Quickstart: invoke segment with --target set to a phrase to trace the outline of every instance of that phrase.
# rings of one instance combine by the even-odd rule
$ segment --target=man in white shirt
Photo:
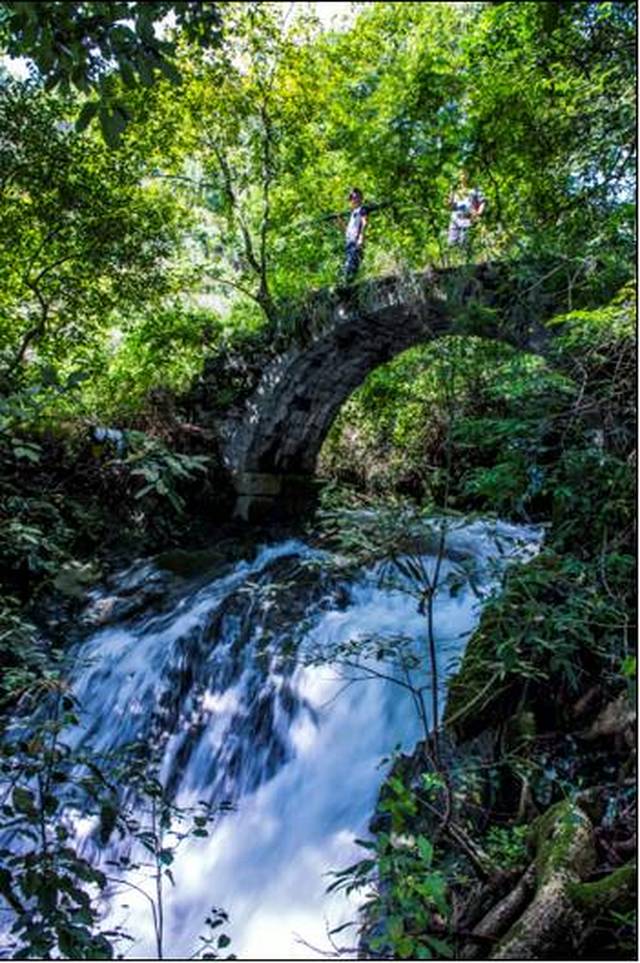
[[[349,198],[351,213],[345,229],[345,244],[346,244],[344,272],[346,282],[353,281],[361,263],[363,254],[364,235],[367,224],[367,210],[363,203],[363,195],[359,189],[354,188],[350,191]]]
[[[467,244],[469,227],[481,216],[485,208],[486,199],[478,189],[469,190],[466,183],[466,179],[463,175],[461,192],[457,195],[451,194],[448,204],[452,211],[448,233],[448,242],[450,246],[458,246],[462,247]]]

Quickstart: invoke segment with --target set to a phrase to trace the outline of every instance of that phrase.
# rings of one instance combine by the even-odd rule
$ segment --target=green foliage
[[[445,722],[466,735],[479,730],[499,709],[511,706],[525,684],[529,704],[534,706],[546,726],[563,713],[566,704],[597,677],[613,682],[621,660],[627,653],[631,605],[629,575],[633,566],[632,557],[620,558],[612,557],[586,562],[568,554],[558,555],[549,547],[526,566],[509,572],[502,592],[487,604],[459,674],[451,680]]]
[[[201,312],[181,314],[166,302],[178,287],[229,312],[223,326],[233,332],[251,303],[276,329],[294,321],[293,301],[305,301],[310,288],[334,282],[342,256],[342,234],[326,211],[343,210],[346,188],[355,178],[381,207],[371,218],[365,268],[370,273],[424,266],[425,261],[443,259],[442,236],[448,215],[445,201],[464,164],[490,198],[480,246],[499,257],[525,252],[524,302],[570,287],[569,303],[600,293],[630,265],[625,229],[632,172],[629,99],[633,67],[627,52],[634,11],[626,5],[575,5],[549,30],[539,5],[365,5],[349,30],[326,34],[308,11],[284,12],[268,5],[226,4],[224,36],[216,4],[124,4],[3,4],[5,33],[14,53],[29,46],[57,90],[46,95],[36,86],[3,83],[3,125],[9,133],[0,163],[11,189],[3,194],[0,220],[8,227],[0,344],[11,378],[44,361],[64,370],[77,361],[91,378],[81,397],[101,419],[121,399],[124,410],[158,385],[181,388],[201,363],[208,336]],[[85,103],[80,127],[95,109],[114,136],[133,112],[116,153],[71,130],[67,119],[79,110],[66,86],[99,84],[106,101]],[[394,444],[419,443],[410,424],[421,419],[419,406],[402,406]],[[152,27],[171,11],[176,23],[161,40]],[[539,162],[544,137],[550,138],[552,164]],[[172,74],[141,92],[137,89],[164,71]],[[214,57],[202,52],[211,43],[218,44]],[[595,86],[598,96],[585,98],[585,87]],[[584,128],[592,133],[590,141],[575,132]],[[174,87],[174,66],[184,82]]]
[[[114,148],[120,144],[120,137],[130,118],[130,110],[125,99],[112,99],[107,81],[116,69],[126,89],[151,86],[160,74],[176,84],[182,80],[175,63],[176,41],[155,29],[171,14],[179,34],[207,48],[215,47],[221,40],[220,4],[146,2],[55,3],[3,2],[0,6],[0,42],[8,54],[14,57],[27,57],[33,62],[46,90],[59,89],[67,95],[72,87],[85,94],[97,89],[98,97],[85,103],[78,118],[77,129],[82,131],[94,117],[98,116],[105,141]]]
[[[0,544],[3,554],[3,564],[15,570],[24,565],[31,574],[53,574],[65,555],[60,543],[69,542],[70,531],[65,527],[55,507],[45,500],[39,502],[11,496],[3,503],[12,516],[3,522],[0,532]],[[63,527],[57,533],[49,528],[52,518]],[[29,518],[33,519],[35,523],[29,523]]]
[[[587,311],[578,311],[553,319],[549,326],[558,333],[551,346],[551,360],[568,373],[578,387],[578,395],[569,424],[570,429],[576,421],[592,432],[591,438],[605,451],[625,458],[634,445],[634,428],[636,415],[634,390],[636,360],[635,327],[637,296],[635,284],[630,283],[621,288],[609,304],[598,309]]]
[[[107,877],[82,856],[63,818],[62,791],[83,781],[86,791],[95,796],[101,787],[92,766],[72,752],[62,737],[63,730],[77,721],[73,699],[65,690],[57,676],[47,675],[40,681],[40,690],[51,693],[53,704],[43,721],[28,730],[18,724],[15,737],[3,740],[1,747],[0,777],[3,785],[2,827],[4,833],[10,832],[14,845],[0,849],[0,893],[13,912],[14,920],[9,945],[16,958],[37,959],[56,957],[80,959],[111,959],[114,955],[114,942],[122,937],[120,930],[103,932],[99,924],[98,900],[107,887]]]
[[[104,359],[100,359],[101,347],[97,348],[95,361],[101,366],[100,376],[83,384],[80,396],[73,400],[75,410],[81,407],[90,417],[97,413],[102,420],[114,423],[135,419],[149,407],[156,393],[161,393],[170,399],[188,389],[201,370],[204,351],[212,349],[218,339],[220,326],[215,315],[211,312],[169,302],[153,311],[144,311],[138,316],[129,318],[118,342]]]
[[[482,502],[488,503],[500,514],[505,514],[516,505],[522,493],[527,494],[527,481],[523,466],[507,462],[503,462],[491,468],[472,470],[468,478],[465,489],[466,494],[476,496]]]
[[[160,440],[140,431],[122,434],[128,447],[120,453],[106,445],[92,444],[87,428],[82,433],[68,428],[58,437],[54,434],[60,405],[72,405],[70,398],[77,396],[80,380],[73,372],[61,385],[55,378],[28,388],[16,389],[0,401],[0,586],[3,594],[0,609],[0,651],[4,668],[0,689],[0,708],[15,702],[53,656],[50,630],[46,644],[33,623],[33,611],[54,593],[62,604],[77,604],[100,574],[101,564],[87,558],[121,537],[120,525],[136,551],[175,534],[178,523],[184,519],[186,504],[196,498],[208,481],[210,457],[177,451]]]
[[[622,676],[626,681],[629,700],[632,704],[636,702],[637,698],[637,656],[626,655],[623,659],[620,668],[620,672]]]
[[[221,908],[213,906],[209,915],[204,919],[208,932],[206,936],[200,936],[201,945],[199,951],[191,958],[200,959],[221,959],[220,952],[228,947],[231,941],[227,934],[218,932],[220,927],[228,923],[229,918],[227,913]],[[223,959],[236,959],[235,954],[228,954]]]
[[[343,210],[346,189],[355,178],[370,199],[391,204],[371,216],[366,269],[374,274],[443,259],[442,234],[448,216],[446,200],[464,164],[471,178],[481,183],[489,200],[480,246],[495,256],[526,253],[531,276],[526,288],[568,292],[569,299],[595,288],[601,297],[604,277],[622,279],[619,268],[632,260],[633,109],[632,6],[574,4],[549,34],[541,21],[542,4],[506,4],[469,7],[409,3],[366,5],[349,31],[322,36],[314,23],[301,18],[285,30],[275,17],[239,17],[233,43],[252,60],[252,68],[241,74],[227,55],[209,71],[195,71],[187,96],[190,108],[207,121],[199,142],[203,169],[215,199],[214,220],[229,272],[215,271],[228,285],[237,284],[266,307],[267,292],[274,301],[332,281],[337,273],[341,240],[334,221],[307,213]],[[598,256],[609,259],[605,270],[595,270]]]
[[[631,240],[630,228],[633,146],[624,132],[634,120],[633,85],[629,84],[635,16],[632,3],[529,4],[506,3],[486,5],[463,42],[473,80],[467,108],[467,124],[472,137],[471,159],[475,173],[491,178],[491,201],[503,227],[520,247],[536,253],[553,248],[558,254],[600,257],[601,276],[590,281],[578,265],[560,267],[551,282],[567,286],[597,284],[610,269],[612,255],[617,255]]]
[[[89,747],[78,748],[71,732],[79,723],[77,702],[61,680],[61,672],[47,672],[23,695],[22,706],[33,711],[33,722],[15,719],[0,747],[0,781],[4,795],[0,823],[4,835],[9,833],[12,845],[0,848],[0,894],[13,914],[10,944],[16,958],[112,959],[128,934],[119,927],[104,931],[100,925],[101,901],[109,897],[114,884],[143,893],[153,918],[158,958],[163,958],[163,887],[176,885],[172,869],[176,851],[185,838],[208,836],[208,827],[226,805],[214,809],[203,803],[189,809],[176,807],[158,778],[155,761],[148,745],[131,745],[110,757],[100,757]],[[124,855],[99,867],[84,857],[80,842],[75,839],[69,817],[73,810],[96,818],[96,839],[104,849],[113,833],[132,842],[134,856]],[[216,960],[231,941],[226,934],[212,933],[229,919],[224,911],[215,907],[205,921],[211,935],[200,938],[199,958]],[[129,883],[125,873],[141,870],[151,886]],[[118,786],[128,787],[126,799],[120,797]]]
[[[363,910],[367,922],[364,935],[365,944],[373,953],[394,959],[412,959],[453,958],[453,946],[448,940],[446,927],[450,912],[444,874],[436,868],[437,854],[431,841],[422,834],[412,835],[419,804],[413,792],[397,777],[392,776],[387,781],[379,808],[390,815],[391,832],[379,832],[374,841],[360,840],[356,842],[368,852],[368,857],[335,874],[336,879],[328,889],[348,892],[367,889]]]
[[[185,500],[178,490],[181,483],[194,481],[198,475],[204,473],[209,459],[201,455],[188,455],[170,451],[160,442],[140,432],[128,432],[126,436],[131,450],[120,462],[132,479],[135,499],[141,499],[152,504],[166,500],[176,512],[183,512]]]
[[[147,164],[143,147],[131,143],[114,156],[100,144],[69,129],[67,104],[28,85],[2,81],[0,85],[0,123],[5,133],[0,152],[0,173],[7,186],[0,200],[0,263],[2,282],[0,289],[0,377],[10,388],[23,379],[37,383],[42,371],[50,371],[63,383],[73,369],[87,360],[87,348],[108,338],[115,311],[125,314],[157,305],[178,283],[171,260],[188,215],[162,185],[141,183]]]
[[[3,671],[0,680],[0,711],[4,711],[8,706],[23,695],[43,673],[49,664],[49,656],[44,647],[34,626],[26,616],[17,598],[4,594],[0,600],[0,660],[3,666]]]
[[[109,778],[110,786],[126,787],[130,800],[124,807],[116,795],[107,796],[101,805],[99,832],[101,845],[105,846],[113,833],[129,838],[138,845],[132,854],[122,855],[109,863],[117,869],[120,886],[139,891],[138,884],[129,882],[126,873],[142,871],[151,885],[152,895],[145,891],[152,916],[158,959],[163,958],[164,920],[164,892],[167,885],[177,886],[172,868],[178,848],[187,838],[206,838],[209,834],[209,828],[220,812],[228,811],[231,807],[227,802],[214,807],[202,801],[191,807],[178,807],[158,777],[158,764],[153,751],[147,743],[133,743],[110,762]],[[214,907],[205,922],[210,932],[209,937],[200,937],[199,958],[219,959],[217,951],[226,948],[231,941],[225,933],[212,935],[214,930],[228,921],[228,914]]]
[[[563,454],[551,481],[553,502],[552,513],[556,526],[558,546],[571,550],[578,546],[581,552],[606,547],[608,536],[615,532],[614,542],[628,544],[633,525],[634,513],[633,507],[634,481],[627,461],[599,449],[570,449]]]
[[[488,831],[484,840],[486,852],[495,862],[499,866],[505,869],[523,867],[527,857],[527,838],[530,831],[528,825],[517,825],[512,827],[496,826],[491,826]]]

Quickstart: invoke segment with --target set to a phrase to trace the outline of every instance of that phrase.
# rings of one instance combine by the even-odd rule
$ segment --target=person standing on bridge
[[[461,191],[457,194],[452,193],[449,198],[448,205],[452,212],[448,233],[448,246],[466,247],[468,243],[468,234],[470,226],[483,214],[486,204],[486,200],[483,194],[477,188],[469,190],[467,186],[466,174],[463,173],[461,180]]]
[[[364,246],[364,235],[368,220],[368,214],[363,202],[362,192],[357,188],[353,188],[348,195],[351,208],[350,216],[345,228],[345,242],[346,246],[345,255],[344,274],[345,280],[348,284],[353,281],[361,264]]]

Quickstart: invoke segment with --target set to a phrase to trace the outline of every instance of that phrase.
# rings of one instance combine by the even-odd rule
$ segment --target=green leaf
[[[404,935],[404,920],[399,916],[390,916],[386,921],[385,927],[389,938],[395,941],[399,940]]]
[[[59,805],[59,801],[57,797],[50,793],[44,794],[43,802],[43,806],[44,810],[47,815],[53,815],[57,810]]]
[[[141,82],[144,86],[149,87],[153,85],[154,81],[154,73],[150,62],[143,54],[137,58],[137,67]]]
[[[40,453],[32,447],[14,446],[13,451],[14,456],[19,460],[26,460],[36,464],[40,462],[41,458]]]
[[[429,866],[431,865],[433,858],[433,852],[434,852],[432,843],[424,836],[417,836],[417,842],[418,850],[423,861]]]
[[[180,85],[182,82],[182,75],[178,68],[168,60],[163,59],[159,61],[158,66],[170,82],[175,85]]]
[[[74,388],[84,381],[88,380],[91,376],[89,372],[78,369],[71,372],[67,378],[64,389],[69,390]]]
[[[101,106],[99,110],[99,118],[104,139],[108,146],[114,149],[119,148],[122,133],[127,125],[127,118],[122,110],[118,106],[111,110],[105,106]]]
[[[36,814],[36,810],[34,796],[32,792],[22,787],[15,787],[12,794],[12,802],[16,811],[32,816]]]
[[[442,940],[427,933],[423,934],[423,939],[427,941],[439,955],[447,959],[452,959],[454,954],[451,946]]]
[[[430,950],[426,947],[422,946],[418,946],[416,950],[416,958],[420,960],[430,960],[434,957]]]
[[[97,100],[88,101],[84,104],[76,121],[75,126],[76,131],[79,133],[85,130],[98,112],[101,103]]]
[[[395,947],[397,956],[401,959],[410,959],[414,954],[414,942],[412,938],[404,935],[402,938],[398,940]]]
[[[623,660],[621,666],[621,674],[627,678],[635,678],[637,673],[637,661],[635,656],[626,656]]]

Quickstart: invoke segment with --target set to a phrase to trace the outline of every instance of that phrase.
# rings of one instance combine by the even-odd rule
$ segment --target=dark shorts
[[[352,279],[356,274],[362,260],[362,247],[358,247],[355,242],[348,242],[346,245],[344,272],[346,279]]]

